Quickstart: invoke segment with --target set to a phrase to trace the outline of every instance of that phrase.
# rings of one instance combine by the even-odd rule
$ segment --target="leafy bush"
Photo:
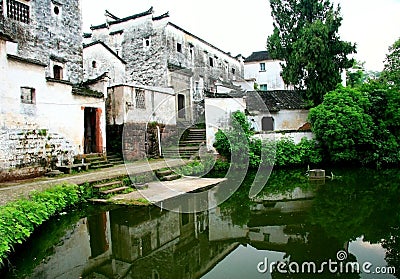
[[[77,185],[69,184],[62,184],[41,192],[32,192],[30,199],[23,199],[12,202],[0,207],[0,264],[2,264],[8,253],[11,252],[13,246],[17,244],[21,244],[24,240],[30,236],[34,229],[55,214],[82,201],[81,190]]]
[[[322,162],[322,152],[316,141],[303,138],[299,144],[295,144],[293,139],[287,138],[278,141],[270,140],[262,140],[252,137],[254,134],[246,117],[242,112],[236,112],[232,114],[231,128],[225,131],[219,130],[216,134],[216,141],[214,145],[218,152],[230,162],[234,164],[233,167],[243,167],[246,162],[246,158],[249,162],[250,169],[257,169],[261,163],[271,166],[275,165],[281,167],[311,164],[317,164]],[[219,162],[220,165],[215,165],[213,170],[217,170],[223,163]],[[225,170],[229,168],[225,164],[222,169]],[[242,140],[237,139],[241,134]],[[233,152],[237,155],[232,156]]]
[[[336,90],[325,95],[324,100],[322,104],[310,110],[309,116],[316,138],[320,143],[328,160],[334,163],[360,163],[364,165],[375,165],[377,166],[400,163],[400,132],[400,95],[398,90],[392,88],[386,84],[371,81],[357,88],[346,88],[340,87]]]

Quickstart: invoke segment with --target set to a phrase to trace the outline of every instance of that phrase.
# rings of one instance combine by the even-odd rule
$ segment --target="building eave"
[[[153,14],[153,7],[150,8],[150,9],[144,12],[136,14],[123,18],[112,21],[107,22],[103,24],[95,26],[91,26],[90,28],[91,30],[95,30],[107,28],[112,25],[118,24],[124,22],[135,19]]]
[[[84,44],[83,47],[84,49],[98,44],[102,45],[104,48],[112,54],[124,64],[126,65],[128,63],[124,60],[115,52],[108,46],[103,42],[99,40],[86,44]]]
[[[11,54],[7,54],[7,57],[8,59],[20,62],[25,63],[36,65],[36,66],[47,67],[47,64],[41,62],[41,61],[34,59],[21,57],[16,55]]]
[[[171,22],[168,22],[167,25],[169,25],[174,28],[190,36],[212,48],[230,57],[231,58],[236,60],[239,61],[239,59],[238,58],[233,56],[229,53],[224,51],[208,42],[201,38],[188,31],[177,25]]]

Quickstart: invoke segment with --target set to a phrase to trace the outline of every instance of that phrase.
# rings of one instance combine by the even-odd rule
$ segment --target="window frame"
[[[6,0],[2,1],[5,2],[5,7],[3,9],[4,16],[8,18],[22,23],[29,24],[31,20],[30,18],[31,14],[30,11],[30,7],[31,6],[26,3],[20,1],[14,0]]]
[[[210,67],[214,67],[215,63],[214,62],[214,57],[210,56],[209,59],[209,63],[208,63]]]
[[[36,104],[36,89],[32,87],[25,86],[21,86],[20,89],[20,99],[22,104]],[[29,90],[29,94],[28,92],[24,92],[25,90]],[[29,95],[29,97],[27,98],[24,97],[27,96]]]
[[[135,107],[138,109],[146,109],[146,105],[145,90],[143,89],[137,89],[136,87],[135,92]]]
[[[57,80],[63,80],[64,74],[64,70],[63,66],[58,64],[54,64],[52,68],[52,70],[53,78]]]
[[[176,45],[176,51],[179,53],[183,53],[183,44],[179,42],[177,42]]]
[[[258,65],[260,65],[260,72],[265,72],[266,70],[266,63],[262,62]]]
[[[268,84],[261,84],[259,85],[260,91],[268,91]]]

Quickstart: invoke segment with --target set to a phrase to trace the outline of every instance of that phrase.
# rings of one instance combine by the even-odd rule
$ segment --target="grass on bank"
[[[0,265],[3,265],[4,261],[15,245],[20,244],[31,235],[35,228],[36,228],[52,216],[63,211],[68,208],[86,200],[87,196],[87,192],[84,186],[80,186],[73,184],[64,183],[41,192],[32,192],[29,198],[22,199],[12,202],[0,207]]]

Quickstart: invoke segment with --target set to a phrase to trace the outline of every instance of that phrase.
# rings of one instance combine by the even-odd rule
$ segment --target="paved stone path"
[[[41,178],[19,181],[3,183],[0,183],[0,205],[4,205],[6,203],[17,199],[21,197],[27,197],[31,191],[39,190],[40,191],[51,187],[52,186],[65,182],[77,184],[89,183],[103,180],[116,178],[128,175],[133,175],[164,168],[167,167],[175,167],[183,165],[188,162],[178,159],[158,159],[160,160],[141,161],[115,166],[110,168],[64,176],[59,178]]]
[[[219,183],[226,180],[226,178],[208,178],[188,177],[184,177],[178,180],[168,181],[156,181],[148,183],[148,188],[130,193],[117,195],[111,198],[111,200],[120,201],[120,202],[127,201],[138,200],[136,199],[144,198],[152,203],[156,203],[172,198],[177,197],[186,193],[205,188]]]

